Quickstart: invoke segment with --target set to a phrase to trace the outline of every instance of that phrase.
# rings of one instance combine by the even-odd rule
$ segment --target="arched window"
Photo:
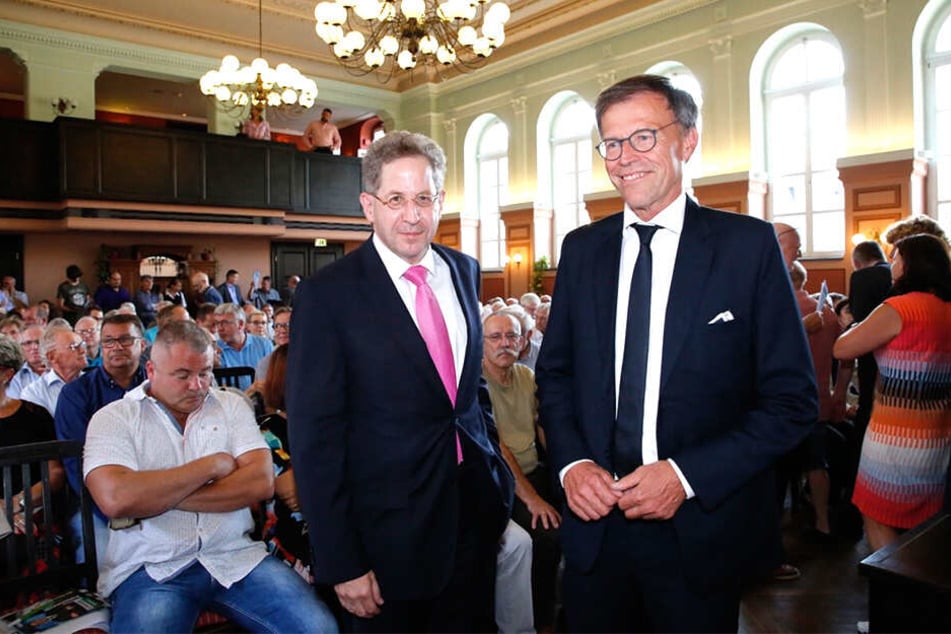
[[[762,87],[763,110],[765,121],[765,154],[769,185],[769,218],[795,226],[802,236],[804,256],[840,256],[846,247],[845,234],[844,193],[835,162],[843,154],[846,139],[844,65],[840,45],[828,31],[817,27],[797,32],[777,47],[766,66]]]
[[[947,4],[936,16],[924,40],[924,111],[925,133],[924,141],[926,154],[933,157],[934,174],[928,176],[931,184],[930,196],[935,202],[933,213],[946,231],[951,231],[951,4]]]
[[[498,117],[493,117],[482,130],[476,146],[477,194],[477,206],[480,222],[480,261],[483,269],[501,268],[504,262],[505,246],[505,234],[499,211],[499,207],[507,203],[508,195],[508,128]]]
[[[699,137],[699,142],[684,170],[684,190],[688,193],[692,192],[692,180],[702,175],[703,125],[703,94],[701,86],[694,74],[684,65],[678,62],[669,61],[657,64],[649,69],[648,73],[661,75],[667,77],[673,86],[687,92],[694,100],[698,109],[698,115],[696,125]]]
[[[562,241],[568,233],[579,226],[590,222],[583,199],[584,194],[590,190],[592,167],[592,131],[594,127],[594,110],[581,96],[573,95],[561,104],[553,119],[550,131],[551,179],[551,197],[554,216],[554,262],[558,261]]]

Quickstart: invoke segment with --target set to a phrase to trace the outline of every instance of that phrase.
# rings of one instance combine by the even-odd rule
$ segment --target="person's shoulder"
[[[52,422],[53,419],[51,413],[41,405],[31,401],[25,400],[21,400],[21,407],[26,415],[40,423]]]

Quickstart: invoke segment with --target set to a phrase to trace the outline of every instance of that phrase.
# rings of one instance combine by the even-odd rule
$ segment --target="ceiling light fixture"
[[[330,46],[339,63],[354,75],[362,75],[375,72],[380,82],[386,82],[400,71],[411,71],[421,65],[433,68],[437,71],[452,69],[464,72],[483,66],[488,56],[505,41],[504,26],[510,16],[510,9],[503,0],[499,0],[488,6],[488,0],[337,0],[320,2],[315,6],[316,34]]]
[[[218,69],[209,71],[202,76],[199,83],[202,93],[215,101],[219,108],[239,118],[243,118],[252,106],[260,105],[265,108],[277,108],[283,110],[301,110],[311,108],[316,101],[318,90],[315,81],[304,76],[295,68],[286,63],[279,64],[273,70],[263,56],[262,19],[262,2],[258,1],[259,20],[258,57],[248,66],[241,67],[239,59],[234,55],[226,55]]]

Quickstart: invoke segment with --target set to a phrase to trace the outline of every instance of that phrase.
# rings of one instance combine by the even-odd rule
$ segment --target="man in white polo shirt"
[[[97,504],[110,519],[113,527],[105,557],[100,563],[99,591],[112,601],[112,632],[191,632],[201,609],[213,608],[247,631],[337,632],[336,622],[309,585],[247,535],[254,525],[248,507],[273,496],[274,477],[270,451],[259,431],[250,408],[239,395],[210,389],[214,356],[211,337],[192,321],[168,323],[158,334],[146,369],[149,380],[93,415],[87,434],[84,458],[84,479]]]

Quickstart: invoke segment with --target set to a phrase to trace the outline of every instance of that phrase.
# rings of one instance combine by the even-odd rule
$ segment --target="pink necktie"
[[[448,332],[443,315],[432,289],[427,282],[427,268],[417,265],[409,268],[403,276],[417,287],[415,303],[416,315],[421,334],[452,404],[455,405],[457,390],[456,376],[454,359]],[[457,430],[456,438],[457,463],[462,463],[462,453],[460,441]]]

